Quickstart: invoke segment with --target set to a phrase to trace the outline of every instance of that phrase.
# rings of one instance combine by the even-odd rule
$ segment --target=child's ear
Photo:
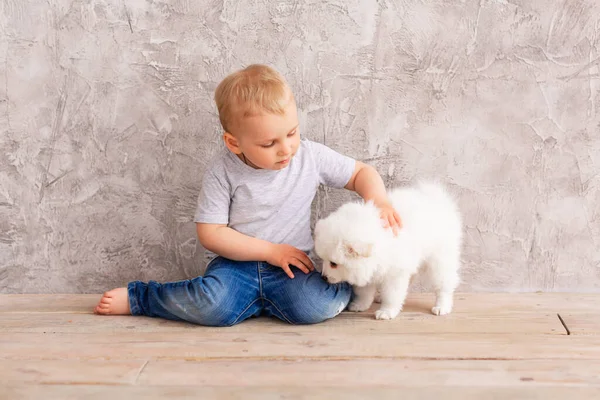
[[[225,144],[227,148],[235,154],[241,154],[242,152],[239,146],[239,142],[238,141],[233,135],[228,132],[224,132],[223,139]]]
[[[352,243],[344,242],[343,245],[343,250],[346,256],[350,258],[367,257],[371,256],[373,244],[371,243],[360,242],[356,243]]]

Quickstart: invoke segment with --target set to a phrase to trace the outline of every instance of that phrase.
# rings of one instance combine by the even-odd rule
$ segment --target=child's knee
[[[352,290],[350,285],[343,283],[337,285],[334,297],[327,296],[313,298],[311,305],[299,303],[299,307],[293,317],[291,322],[295,324],[314,324],[322,322],[335,317],[345,310],[349,303],[351,298]]]

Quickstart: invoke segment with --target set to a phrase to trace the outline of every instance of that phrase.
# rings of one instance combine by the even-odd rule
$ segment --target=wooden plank
[[[267,400],[294,399],[328,400],[333,399],[358,400],[370,399],[393,400],[429,400],[433,399],[456,400],[505,399],[534,400],[563,400],[571,397],[579,400],[596,399],[600,398],[600,389],[593,387],[526,387],[462,387],[437,385],[429,387],[406,387],[402,388],[376,387],[319,387],[311,384],[309,378],[301,377],[306,383],[305,387],[248,387],[144,386],[69,385],[22,385],[14,384],[4,387],[0,395],[0,400],[42,400],[78,400],[83,398],[90,400],[169,399]]]
[[[455,312],[441,318],[433,316],[429,311],[434,297],[430,294],[411,294],[404,311],[397,320],[389,322],[373,321],[373,312],[361,313],[343,313],[334,319],[315,326],[293,328],[301,332],[327,329],[333,333],[350,327],[381,332],[416,333],[444,332],[449,333],[474,332],[506,333],[525,332],[555,334],[567,334],[555,315],[559,309],[564,313],[570,310],[592,309],[600,295],[544,293],[523,294],[457,294]],[[57,332],[82,333],[94,329],[113,331],[169,332],[196,328],[193,324],[180,323],[159,319],[94,316],[90,314],[99,295],[0,295],[0,332]],[[287,330],[288,326],[272,319],[260,318],[229,328],[230,331],[247,332],[259,331],[278,332]],[[43,313],[48,315],[29,318],[28,313]],[[211,331],[222,330],[214,327]]]
[[[272,333],[229,333],[225,330],[217,332],[207,332],[200,328],[194,330],[172,333],[90,333],[78,334],[0,333],[0,359],[50,359],[71,358],[94,359],[139,359],[143,358],[200,360],[249,358],[256,359],[290,359],[405,358],[440,359],[600,359],[600,336],[582,336],[487,334],[381,334],[376,332],[360,334],[354,332],[330,334],[326,332],[307,334],[296,332],[292,326],[288,332]]]
[[[147,362],[143,360],[113,360],[109,362],[101,360],[82,360],[73,359],[69,360],[0,360],[0,375],[2,382],[11,382],[45,384],[74,384],[78,385],[89,384],[134,384],[141,371]]]
[[[331,361],[224,361],[202,362],[162,361],[150,361],[137,380],[142,385],[223,386],[238,386],[259,387],[273,385],[284,387],[306,386],[306,381],[298,377],[310,377],[310,385],[340,387],[355,386],[359,387],[372,386],[402,387],[429,386],[440,384],[447,386],[515,386],[520,387],[557,385],[600,386],[600,363],[591,363],[585,360],[385,360],[366,360]]]
[[[346,332],[350,329],[358,333],[376,332],[381,333],[500,333],[519,333],[567,335],[555,313],[523,312],[502,313],[458,312],[442,317],[414,312],[403,312],[393,321],[375,321],[372,312],[360,313],[343,313],[337,317],[320,324],[290,327],[290,325],[271,318],[255,318],[226,329],[227,333],[236,332],[240,333],[259,332],[272,333],[293,331],[298,333],[333,334]],[[202,332],[222,332],[224,328],[200,327],[190,323],[171,321],[157,318],[124,316],[101,316],[93,314],[53,313],[38,313],[33,318],[31,313],[0,313],[0,332],[11,333],[85,333],[118,332],[131,333],[150,332],[173,333],[202,329]]]
[[[543,311],[552,312],[573,310],[597,312],[600,294],[558,293],[456,293],[455,298],[455,312],[475,312],[506,313],[520,311]],[[29,312],[52,312],[89,313],[97,303],[102,294],[0,294],[0,313]],[[429,314],[435,296],[429,293],[411,293],[408,297],[405,311]]]
[[[0,374],[3,382],[19,383],[95,385],[104,384],[135,384],[151,386],[185,386],[266,387],[270,386],[287,387],[305,387],[308,378],[311,385],[326,387],[370,387],[374,386],[397,387],[426,387],[438,384],[449,386],[491,387],[572,386],[600,386],[600,363],[591,364],[584,360],[380,360],[367,360],[331,361],[218,361],[188,362],[184,361],[58,360],[21,360],[0,362]]]
[[[101,297],[99,294],[2,294],[0,297],[0,313],[36,313],[40,312],[57,313],[90,313]]]

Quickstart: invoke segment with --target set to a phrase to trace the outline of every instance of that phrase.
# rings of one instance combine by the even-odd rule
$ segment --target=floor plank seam
[[[306,361],[320,361],[324,362],[331,361],[523,361],[576,360],[585,361],[600,360],[600,358],[589,358],[581,359],[568,356],[562,357],[517,357],[469,356],[465,357],[423,356],[378,356],[370,355],[366,356],[356,355],[351,355],[347,356],[259,356],[205,357],[181,356],[183,357],[157,356],[153,359],[158,362],[167,361],[204,362],[225,362],[248,361],[258,362],[281,361],[299,362]],[[36,358],[1,358],[7,360],[39,360]],[[109,360],[102,357],[86,357],[85,360]],[[45,358],[41,360],[66,360],[63,358]],[[118,360],[131,360],[127,358],[121,358]]]
[[[81,314],[96,315],[95,313],[86,311],[0,311],[0,315],[5,314],[26,314],[24,315],[31,314]]]
[[[323,356],[319,357],[301,356],[270,356],[262,357],[258,356],[223,357],[178,357],[158,356],[153,358],[157,362],[172,361],[195,362],[268,362],[272,361],[295,362],[316,362],[343,361],[467,361],[471,361],[475,362],[484,361],[552,361],[565,361],[572,360],[589,362],[596,360],[600,361],[600,358],[575,358],[567,356],[563,357],[500,357],[478,356],[464,357],[410,356],[406,357],[398,356]],[[0,357],[0,363],[6,361],[16,362],[17,361],[27,361],[31,362],[42,361],[71,361],[75,360],[92,361],[112,361],[110,360],[127,361],[132,359],[130,358],[85,357],[67,358],[60,356],[54,357]],[[138,376],[139,377],[149,362],[148,360],[140,369]]]

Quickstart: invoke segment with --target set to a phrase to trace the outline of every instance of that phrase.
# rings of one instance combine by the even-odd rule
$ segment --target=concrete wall
[[[561,291],[600,291],[600,52],[600,1],[504,0],[423,1],[359,0],[236,1],[210,0],[0,0],[0,293],[101,292],[135,279],[174,280],[199,275],[204,266],[192,219],[202,171],[220,143],[220,129],[212,96],[218,81],[237,68],[256,62],[272,64],[287,77],[297,96],[304,135],[376,166],[391,186],[423,177],[440,178],[456,193],[465,216],[464,282],[460,290]],[[314,206],[321,215],[352,196],[340,191],[322,190]]]

